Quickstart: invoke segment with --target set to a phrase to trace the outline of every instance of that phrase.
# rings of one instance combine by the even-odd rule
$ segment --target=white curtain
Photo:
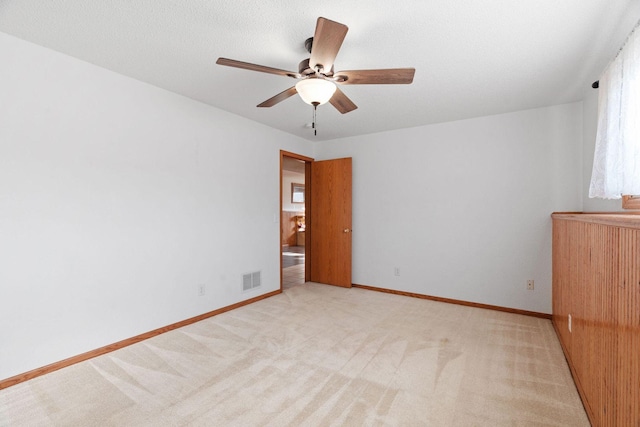
[[[616,57],[605,70],[599,81],[598,120],[595,154],[589,193],[589,198],[619,199],[623,195],[640,195],[640,32],[637,25]]]

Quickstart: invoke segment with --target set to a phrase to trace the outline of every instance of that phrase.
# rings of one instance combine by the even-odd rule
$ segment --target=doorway
[[[280,248],[281,290],[301,285],[309,281],[344,287],[351,287],[352,233],[351,222],[352,184],[352,158],[343,158],[318,161],[292,153],[280,151],[280,172],[281,242]]]
[[[308,277],[308,245],[309,237],[307,231],[307,208],[309,204],[308,196],[310,188],[309,172],[311,163],[313,159],[291,153],[281,151],[280,195],[281,207],[280,217],[281,221],[281,289],[286,289],[304,284]]]

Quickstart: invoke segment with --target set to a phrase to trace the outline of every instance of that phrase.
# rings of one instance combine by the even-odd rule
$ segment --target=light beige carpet
[[[225,426],[313,426],[317,425],[462,426],[585,426],[589,425],[550,321],[541,319],[357,289],[343,289],[313,283],[287,289],[285,293],[0,391],[0,426],[45,425],[82,426],[176,426],[180,425]]]

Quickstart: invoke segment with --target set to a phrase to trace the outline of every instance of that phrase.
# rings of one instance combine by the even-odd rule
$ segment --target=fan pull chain
[[[312,127],[314,130],[314,136],[317,136],[316,120],[317,104],[318,103],[314,103],[313,108],[313,116]]]

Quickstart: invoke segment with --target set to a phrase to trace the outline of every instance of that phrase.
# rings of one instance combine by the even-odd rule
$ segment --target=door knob
[[[342,231],[345,233],[350,233],[352,230],[348,228],[346,228]]]

